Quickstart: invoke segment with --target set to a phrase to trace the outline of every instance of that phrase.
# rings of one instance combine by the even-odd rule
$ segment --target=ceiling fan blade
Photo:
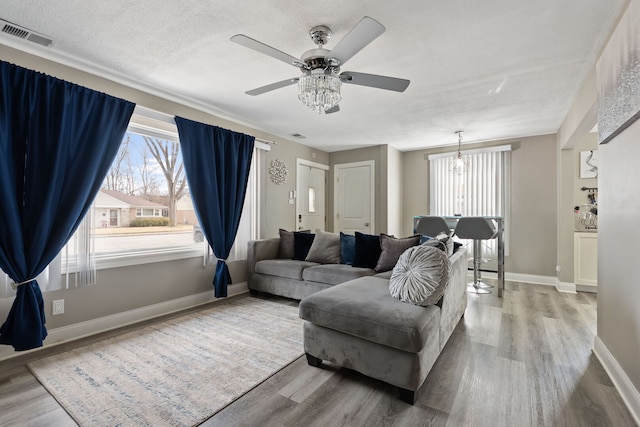
[[[299,79],[297,78],[291,78],[278,82],[273,83],[245,92],[248,95],[254,96],[258,95],[274,90],[291,85],[298,82]]]
[[[334,113],[340,111],[339,105],[337,105],[333,107],[324,111],[326,113],[324,114],[329,114]]]
[[[343,83],[372,87],[399,92],[403,92],[410,84],[410,80],[402,79],[392,77],[347,71],[340,74],[340,78]]]
[[[372,18],[366,16],[357,24],[356,24],[344,38],[340,40],[333,50],[329,53],[328,58],[333,58],[337,60],[340,67],[362,49],[379,36],[385,31],[385,27],[377,21]]]
[[[231,41],[262,53],[289,64],[298,67],[306,65],[299,59],[256,40],[241,34],[238,34],[231,37]]]

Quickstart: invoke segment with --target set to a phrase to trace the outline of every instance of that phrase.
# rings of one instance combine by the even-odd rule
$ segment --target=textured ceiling
[[[219,116],[328,152],[387,143],[403,151],[458,143],[454,131],[463,129],[465,143],[553,133],[557,131],[576,93],[604,43],[625,0],[483,0],[336,1],[315,2],[286,0],[232,2],[216,0],[187,2],[71,0],[46,1],[2,0],[1,18],[52,38],[55,43],[46,49],[1,33],[0,42],[83,69],[113,76],[119,80],[148,87]],[[387,31],[351,59],[342,69],[410,79],[412,83],[403,94],[353,85],[342,85],[341,112],[320,116],[298,102],[295,84],[254,98],[243,92],[300,74],[296,68],[229,41],[230,37],[241,32],[296,57],[315,46],[307,34],[311,26],[328,25],[334,33],[326,48],[330,49],[364,16],[370,16],[385,25]],[[290,135],[296,132],[307,137],[300,141]]]

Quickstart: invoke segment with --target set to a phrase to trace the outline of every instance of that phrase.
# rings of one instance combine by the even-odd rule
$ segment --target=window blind
[[[451,154],[429,156],[430,174],[430,215],[447,216],[459,215],[464,216],[500,216],[504,217],[505,233],[505,254],[508,254],[509,243],[510,205],[510,165],[511,159],[510,145],[483,150],[463,151],[463,155],[467,160],[467,169],[463,174],[457,175],[450,168]],[[486,255],[496,257],[497,253],[497,240],[484,241],[483,251]]]

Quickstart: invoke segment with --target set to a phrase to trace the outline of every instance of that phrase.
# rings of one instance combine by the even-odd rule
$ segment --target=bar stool
[[[450,226],[447,223],[444,218],[437,216],[425,216],[419,218],[417,223],[415,233],[431,237],[436,237],[438,234],[443,233],[447,234],[449,237],[452,234]]]
[[[492,220],[482,217],[461,217],[458,222],[454,233],[461,239],[473,239],[474,248],[473,253],[473,263],[474,281],[467,291],[479,294],[490,294],[492,291],[488,289],[494,286],[481,282],[480,271],[480,265],[483,261],[481,255],[481,246],[482,240],[489,240],[497,237],[497,229]]]

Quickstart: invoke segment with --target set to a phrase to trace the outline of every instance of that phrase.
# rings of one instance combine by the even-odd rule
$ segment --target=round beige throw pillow
[[[443,294],[448,284],[450,262],[448,256],[441,250],[434,247],[421,245],[407,249],[400,257],[393,270],[390,280],[390,292],[393,297],[416,305],[425,306],[437,303]]]

